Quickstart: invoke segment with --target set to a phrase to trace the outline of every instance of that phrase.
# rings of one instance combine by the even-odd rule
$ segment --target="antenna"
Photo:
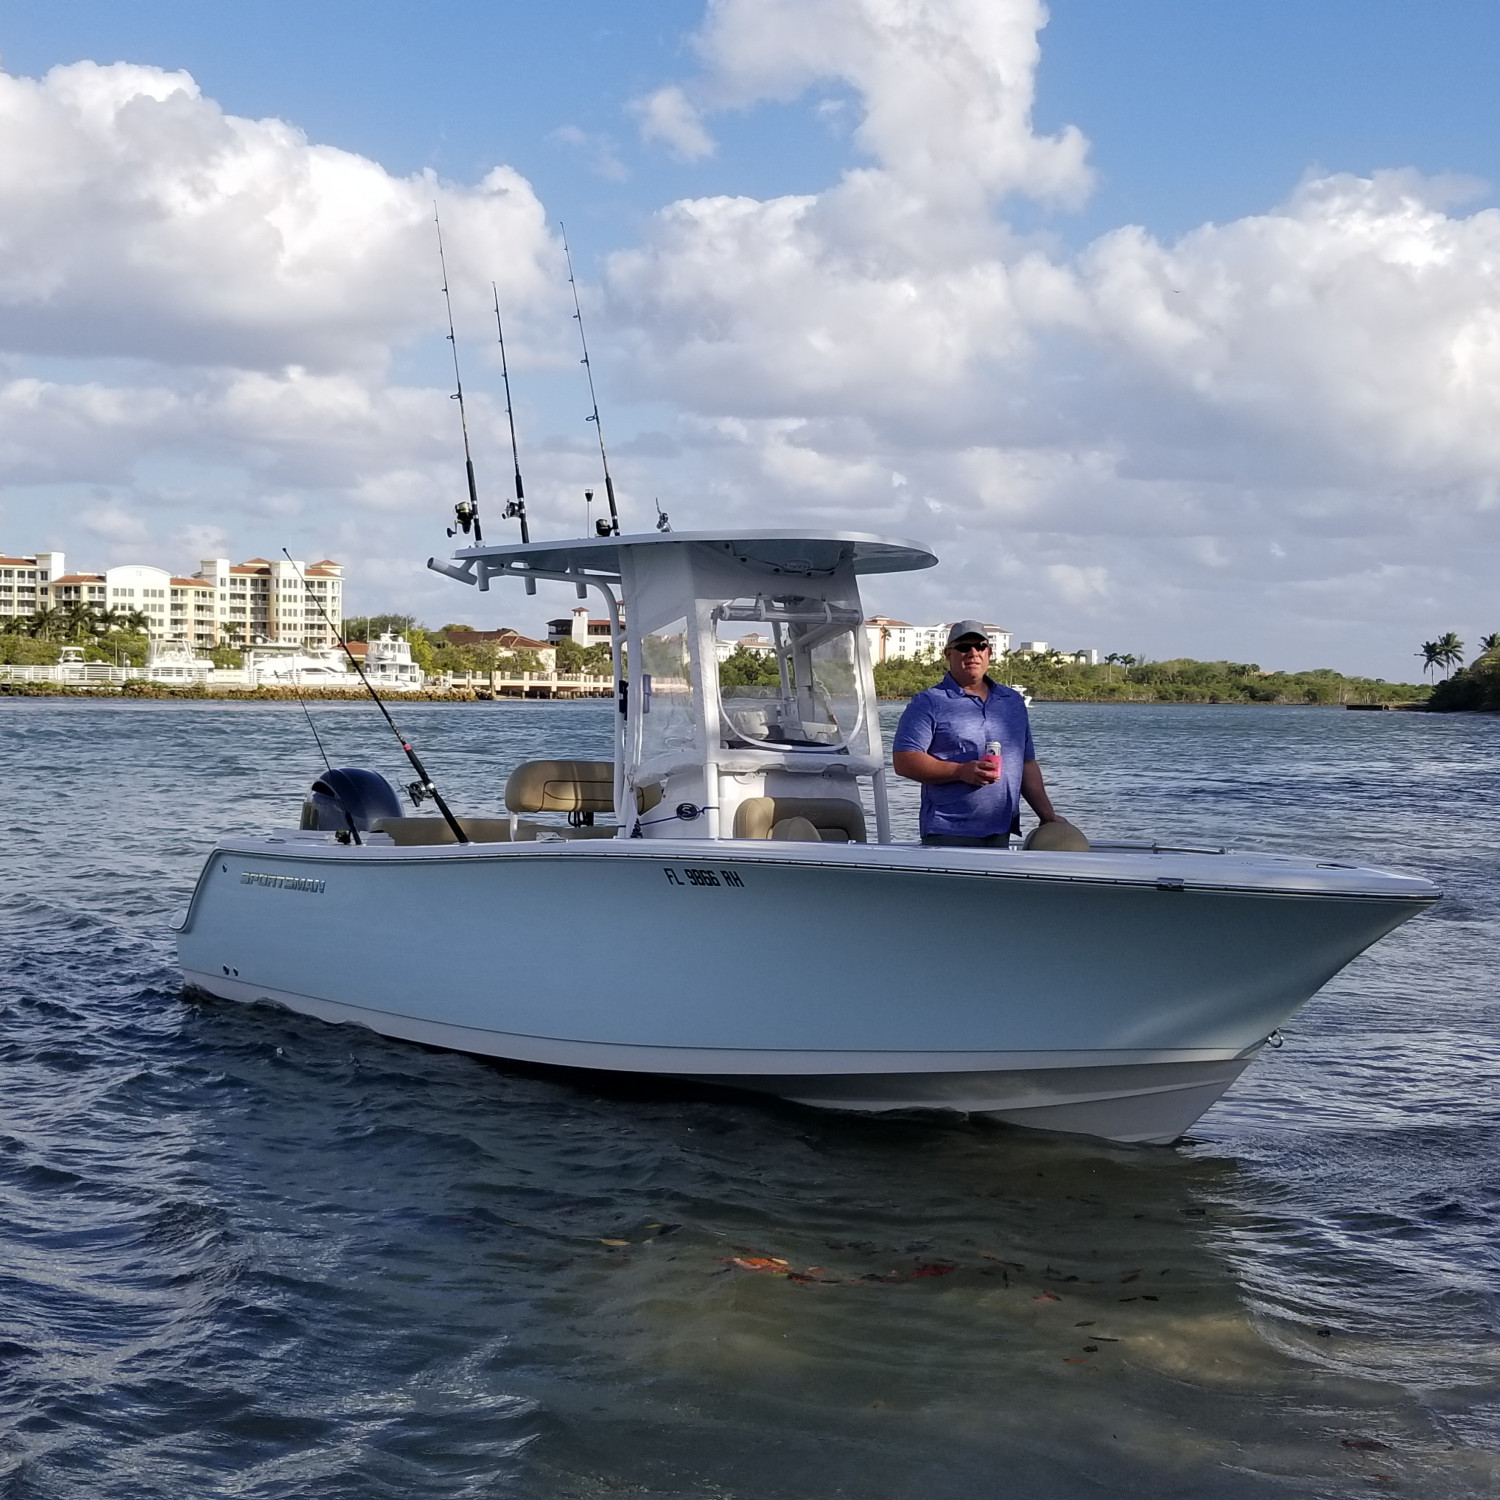
[[[529,529],[524,499],[524,491],[519,463],[518,451],[501,318],[496,284],[492,281],[492,287],[506,401],[506,412],[509,424],[514,469],[515,499],[505,507],[503,514],[506,518],[519,520],[523,544],[530,544]]]
[[[620,529],[616,501],[603,438],[598,406],[584,331],[581,309],[565,228],[559,220],[575,305],[575,319],[579,325],[580,341],[583,353],[582,363],[586,370],[593,411],[587,420],[595,424],[601,454],[610,519],[608,523],[599,520],[600,535],[620,535]]]
[[[467,846],[471,841],[431,780],[416,752],[401,734],[388,710],[369,680],[363,666],[353,654],[341,630],[334,624],[321,598],[314,592],[308,579],[284,546],[283,553],[301,580],[306,596],[311,600],[350,661],[364,686],[395,736],[419,779],[407,788],[415,806],[419,806],[424,797],[430,796],[459,844]]]
[[[442,275],[442,289],[445,300],[449,329],[447,337],[452,349],[456,389],[451,398],[458,401],[465,456],[468,496],[467,501],[460,501],[455,507],[455,516],[459,527],[467,536],[472,526],[476,544],[482,544],[475,476],[471,455],[462,384],[457,353],[456,340],[438,207],[434,201],[434,215]],[[456,533],[450,527],[447,534],[451,537]]]

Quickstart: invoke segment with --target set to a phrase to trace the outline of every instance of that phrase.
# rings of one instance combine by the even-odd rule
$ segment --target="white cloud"
[[[717,512],[871,520],[932,536],[957,559],[961,583],[1019,602],[1049,639],[1070,619],[1179,635],[1173,650],[1206,649],[1233,630],[1297,645],[1310,629],[1332,630],[1314,600],[1342,598],[1356,614],[1337,620],[1344,642],[1368,665],[1371,641],[1429,608],[1480,612],[1500,546],[1500,213],[1460,211],[1461,187],[1406,172],[1311,177],[1269,213],[1200,228],[1170,244],[1128,225],[1070,256],[1016,236],[1002,217],[1009,194],[1067,203],[1087,192],[1086,144],[1074,130],[1041,137],[1029,123],[1042,8],[1028,0],[937,6],[914,0],[714,0],[698,42],[704,70],[690,92],[727,108],[794,99],[826,80],[851,87],[859,116],[853,139],[872,159],[814,195],[685,199],[661,209],[643,243],[612,257],[607,283],[625,364],[638,386],[695,417],[683,432],[714,474]],[[898,505],[857,492],[864,468],[910,475]],[[744,443],[729,453],[718,442],[737,423]],[[828,476],[851,476],[842,499]]]
[[[667,146],[676,159],[687,162],[697,161],[712,155],[715,150],[715,143],[704,127],[700,115],[679,87],[667,86],[633,103],[632,112],[636,115],[642,140],[648,143],[659,142]]]
[[[144,539],[148,534],[148,529],[142,517],[112,503],[106,503],[88,508],[80,518],[84,528],[95,536],[108,542],[119,543],[134,543]]]
[[[854,138],[895,182],[932,203],[969,203],[1019,190],[1050,201],[1077,202],[1090,187],[1083,136],[1071,126],[1055,137],[1038,135],[1030,128],[1040,30],[1047,16],[1041,0],[711,0],[697,47],[708,71],[700,92],[721,107],[743,107],[765,100],[789,101],[819,83],[842,81],[860,94],[865,114]]]
[[[517,305],[542,293],[553,254],[541,205],[524,178],[502,166],[473,188],[455,189],[427,174],[397,179],[366,158],[312,143],[285,122],[228,116],[185,74],[132,65],[83,62],[54,69],[39,81],[0,73],[0,218],[5,237],[0,263],[1,345],[19,353],[156,360],[166,364],[340,367],[383,360],[390,346],[435,323],[441,312],[434,285],[433,201],[442,203],[456,285],[484,286],[496,276]]]

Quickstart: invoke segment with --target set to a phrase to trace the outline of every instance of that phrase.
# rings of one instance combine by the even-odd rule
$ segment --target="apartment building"
[[[881,615],[868,617],[865,625],[872,661],[876,663],[901,658],[913,658],[924,655],[936,657],[942,655],[951,623],[916,625]],[[998,658],[1011,651],[1011,631],[997,625],[986,623],[985,630],[991,645],[992,656]]]
[[[31,556],[0,556],[0,618],[18,615],[30,615],[39,609],[53,606],[52,585],[65,571],[65,555],[60,552],[44,552]]]
[[[25,558],[0,557],[0,617],[31,614],[40,608],[85,605],[101,613],[108,611],[145,618],[147,635],[154,641],[181,640],[200,650],[223,643],[245,645],[259,642],[321,648],[337,644],[322,611],[334,622],[342,620],[343,567],[329,558],[312,564],[254,558],[238,564],[225,559],[203,559],[196,575],[184,578],[152,565],[122,565],[97,573],[66,573],[64,553],[52,552]]]
[[[343,566],[328,558],[312,564],[287,560],[273,561],[257,557],[235,565],[226,558],[202,560],[196,579],[210,586],[215,594],[218,640],[233,643],[270,642],[324,649],[337,644],[324,616],[336,623],[342,619]]]

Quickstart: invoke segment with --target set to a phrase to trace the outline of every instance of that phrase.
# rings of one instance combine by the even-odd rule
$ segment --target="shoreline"
[[[163,684],[115,686],[85,686],[45,683],[0,683],[0,699],[64,699],[76,701],[263,703],[272,702],[368,702],[368,694],[358,689],[266,687],[246,690],[181,688]],[[1327,703],[1200,698],[1110,698],[1058,697],[1034,699],[1033,706],[1063,703],[1135,708],[1180,707],[1291,708],[1433,713],[1427,701]],[[431,702],[452,704],[505,702],[520,703],[613,702],[609,694],[577,693],[562,696],[497,693],[470,688],[455,688],[447,690],[428,689],[383,694],[381,700],[391,703]],[[905,704],[910,698],[878,698],[880,704]]]
[[[263,687],[252,689],[177,687],[163,684],[86,686],[49,683],[0,683],[0,698],[59,698],[88,701],[186,702],[369,702],[369,695],[363,688]],[[541,702],[612,701],[610,695],[575,691],[556,696],[550,694],[495,693],[469,688],[456,688],[448,690],[426,689],[382,693],[382,701],[394,703],[413,702]]]

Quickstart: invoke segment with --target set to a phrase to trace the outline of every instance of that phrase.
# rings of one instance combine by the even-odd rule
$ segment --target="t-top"
[[[1019,692],[986,679],[990,692],[985,700],[959,686],[950,673],[939,684],[916,695],[904,710],[893,741],[893,752],[919,751],[949,762],[978,760],[988,742],[998,741],[1002,748],[1001,778],[992,785],[974,786],[958,781],[934,785],[921,784],[920,833],[981,837],[1012,833],[1018,819],[1022,765],[1035,755],[1026,706]]]

